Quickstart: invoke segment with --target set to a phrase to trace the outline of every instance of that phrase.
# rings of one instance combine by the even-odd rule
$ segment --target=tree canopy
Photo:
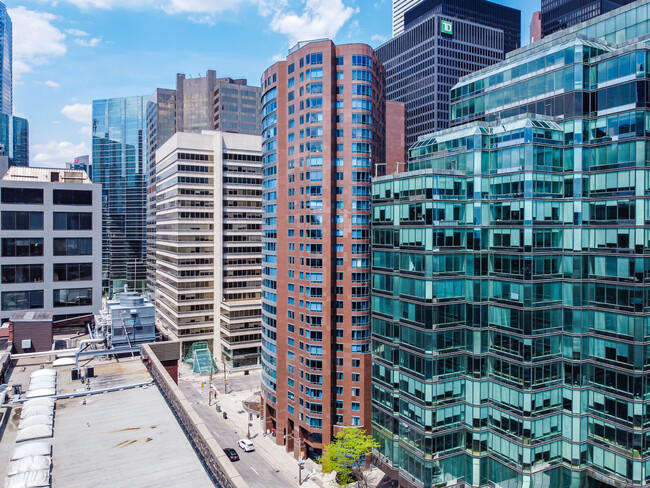
[[[366,456],[369,455],[373,447],[379,447],[379,444],[373,440],[371,436],[366,434],[364,430],[356,428],[350,428],[341,431],[335,435],[335,440],[325,447],[322,459],[322,468],[325,473],[333,471],[337,471],[337,482],[341,485],[348,484],[356,480],[360,482],[363,477],[362,472],[365,465]]]

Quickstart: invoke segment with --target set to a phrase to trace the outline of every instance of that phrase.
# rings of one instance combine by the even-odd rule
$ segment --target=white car
[[[253,444],[250,440],[246,439],[240,439],[238,442],[239,447],[246,452],[254,451],[255,449]]]

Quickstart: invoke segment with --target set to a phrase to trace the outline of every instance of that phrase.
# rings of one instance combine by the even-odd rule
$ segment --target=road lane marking
[[[260,476],[258,472],[252,467],[250,468],[259,476]]]

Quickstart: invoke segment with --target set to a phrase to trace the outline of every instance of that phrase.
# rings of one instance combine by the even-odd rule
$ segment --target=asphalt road
[[[234,466],[251,488],[285,488],[292,485],[293,481],[271,464],[257,451],[245,452],[237,445],[238,440],[245,436],[234,431],[234,426],[216,414],[215,406],[208,408],[206,395],[190,382],[181,380],[179,386],[198,414],[203,420],[221,447],[233,447],[240,456],[240,461],[232,462]],[[255,439],[252,440],[255,445]]]

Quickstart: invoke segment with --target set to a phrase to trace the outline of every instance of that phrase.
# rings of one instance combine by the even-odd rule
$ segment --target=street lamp
[[[224,394],[227,394],[227,381],[226,366],[225,359],[222,358],[223,367],[224,377]]]
[[[285,434],[284,437],[285,442],[288,438],[290,438],[298,441],[298,446],[299,454],[298,463],[299,485],[299,487],[302,483],[302,470],[305,463],[302,458],[301,442],[301,438],[300,437],[296,437],[292,434]]]

